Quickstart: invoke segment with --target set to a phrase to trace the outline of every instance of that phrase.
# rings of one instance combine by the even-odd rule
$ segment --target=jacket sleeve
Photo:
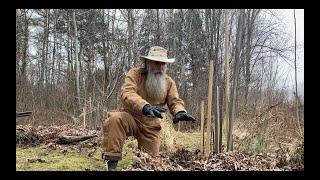
[[[167,96],[167,104],[169,108],[172,115],[174,115],[180,111],[184,111],[187,112],[185,108],[185,106],[184,102],[179,96],[177,88],[175,83],[170,77],[169,79],[170,83],[169,84],[169,88]]]
[[[125,78],[124,84],[122,85],[121,92],[121,98],[123,103],[125,107],[129,109],[129,110],[139,114],[142,113],[142,109],[144,105],[149,104],[148,102],[141,97],[138,93],[138,85],[139,77],[140,73],[138,69],[131,69]]]

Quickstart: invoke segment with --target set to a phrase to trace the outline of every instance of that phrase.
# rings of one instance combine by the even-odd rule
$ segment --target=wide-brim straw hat
[[[156,61],[168,63],[173,63],[175,60],[175,58],[170,58],[170,60],[167,56],[167,50],[161,47],[157,46],[152,46],[154,47],[151,47],[147,56],[141,56],[140,54],[140,58],[142,59],[146,59]]]

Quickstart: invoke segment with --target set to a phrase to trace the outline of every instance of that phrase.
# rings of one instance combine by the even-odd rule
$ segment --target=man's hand
[[[147,104],[143,107],[142,112],[143,114],[148,116],[161,118],[161,119],[163,118],[161,114],[162,113],[166,112],[168,110],[165,108],[157,106],[153,106],[149,104]]]
[[[197,120],[195,118],[183,111],[179,112],[175,115],[175,116],[173,120],[174,125],[175,124],[179,122],[180,121],[192,121],[194,124]]]

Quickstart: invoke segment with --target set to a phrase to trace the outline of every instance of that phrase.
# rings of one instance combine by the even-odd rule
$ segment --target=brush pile
[[[206,158],[202,156],[202,153],[198,150],[192,152],[185,149],[178,149],[175,153],[165,154],[161,154],[157,157],[153,157],[146,153],[139,151],[135,151],[134,163],[123,170],[126,171],[283,171],[304,170],[304,166],[300,164],[296,164],[291,161],[286,159],[284,164],[283,154],[262,154],[262,153],[253,155],[245,154],[239,152],[233,151],[210,155]]]
[[[77,148],[96,148],[100,146],[100,138],[93,138],[100,136],[100,131],[96,130],[91,130],[85,129],[71,125],[51,126],[39,126],[21,125],[17,125],[16,132],[16,145],[19,147],[33,147],[38,145],[43,144],[48,148],[53,149],[66,149],[65,145],[77,145]]]

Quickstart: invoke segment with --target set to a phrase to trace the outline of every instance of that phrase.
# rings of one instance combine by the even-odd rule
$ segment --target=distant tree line
[[[68,123],[81,124],[85,118],[87,128],[97,128],[105,116],[107,111],[121,109],[120,89],[127,71],[132,67],[142,66],[138,55],[146,55],[150,47],[156,45],[162,46],[168,49],[169,57],[176,57],[176,62],[168,66],[168,74],[176,81],[181,98],[185,100],[189,112],[200,120],[200,101],[207,99],[208,85],[208,70],[209,60],[214,60],[214,69],[213,92],[219,91],[219,104],[213,104],[213,107],[219,106],[220,116],[224,111],[225,99],[224,40],[228,39],[228,46],[230,73],[230,83],[236,78],[236,114],[247,109],[255,110],[265,104],[271,105],[281,101],[286,102],[288,96],[279,79],[284,74],[279,74],[279,60],[292,64],[293,60],[290,55],[292,48],[278,17],[276,10],[246,9],[242,10],[229,9],[228,33],[224,31],[225,23],[223,9],[50,9],[16,9],[16,107],[18,111],[33,110],[34,120],[30,123]],[[198,128],[200,124],[181,123],[181,129],[191,129]],[[234,72],[235,58],[238,53],[239,69],[236,77]]]

